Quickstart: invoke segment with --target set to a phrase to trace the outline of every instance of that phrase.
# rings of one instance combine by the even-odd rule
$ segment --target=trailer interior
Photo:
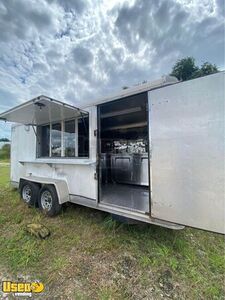
[[[124,208],[134,211],[145,213],[149,213],[149,173],[148,140],[149,142],[148,127],[147,98],[147,93],[143,93],[100,105],[98,109],[99,139],[99,201],[102,203]]]

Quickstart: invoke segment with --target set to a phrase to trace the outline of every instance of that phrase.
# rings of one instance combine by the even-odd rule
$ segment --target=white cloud
[[[144,80],[151,80],[169,72],[176,59],[189,55],[196,57],[198,63],[209,61],[217,64],[220,68],[224,68],[224,5],[223,0],[205,0],[201,1],[175,0],[146,1],[136,0],[129,1],[115,0],[90,1],[78,0],[32,0],[28,2],[24,0],[13,0],[0,2],[0,76],[1,80],[0,99],[0,111],[41,94],[45,94],[60,100],[64,100],[78,105],[118,89],[125,85],[131,85]],[[0,126],[0,137],[4,134]]]

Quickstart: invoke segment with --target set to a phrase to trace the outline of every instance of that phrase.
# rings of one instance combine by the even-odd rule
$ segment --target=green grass
[[[127,225],[116,222],[107,214],[80,206],[71,205],[60,215],[55,218],[48,218],[39,213],[38,209],[28,208],[19,198],[18,192],[9,188],[9,167],[0,165],[0,274],[8,274],[8,279],[15,279],[20,275],[42,280],[46,287],[46,292],[43,298],[52,299],[99,299],[159,299],[163,297],[173,299],[224,299],[225,295],[224,286],[225,263],[224,252],[224,238],[220,235],[189,228],[180,231],[176,231],[149,225]],[[25,225],[34,222],[44,223],[51,231],[50,237],[44,240],[31,236],[25,231]]]
[[[9,162],[7,161],[0,160],[0,187],[4,188],[9,182],[9,178],[10,170],[8,165],[5,165]]]
[[[0,158],[0,163],[10,163],[10,159],[6,158],[2,159],[4,158]]]

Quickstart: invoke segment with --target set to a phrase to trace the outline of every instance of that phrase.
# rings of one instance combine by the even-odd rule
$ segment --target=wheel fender
[[[62,181],[59,181],[52,183],[54,186],[56,190],[58,197],[59,203],[62,204],[69,201],[69,193],[68,186],[66,182],[61,180]]]
[[[65,180],[48,178],[31,176],[24,176],[26,177],[22,177],[21,176],[19,185],[21,185],[24,180],[38,183],[42,185],[50,185],[50,184],[54,186],[58,196],[59,205],[69,201],[69,191],[67,183]]]

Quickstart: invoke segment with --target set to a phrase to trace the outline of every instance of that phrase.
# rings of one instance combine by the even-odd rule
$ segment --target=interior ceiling
[[[141,94],[135,95],[125,98],[111,102],[101,105],[101,114],[109,113],[110,112],[114,112],[130,108],[145,106],[145,105],[147,101],[147,93],[143,93]]]
[[[120,100],[105,104],[100,107],[101,129],[102,134],[106,135],[106,131],[116,131],[124,134],[126,132],[130,135],[134,128],[138,129],[141,133],[143,130],[139,129],[147,126],[147,113],[146,109],[147,101],[147,92],[142,94],[136,95]]]

